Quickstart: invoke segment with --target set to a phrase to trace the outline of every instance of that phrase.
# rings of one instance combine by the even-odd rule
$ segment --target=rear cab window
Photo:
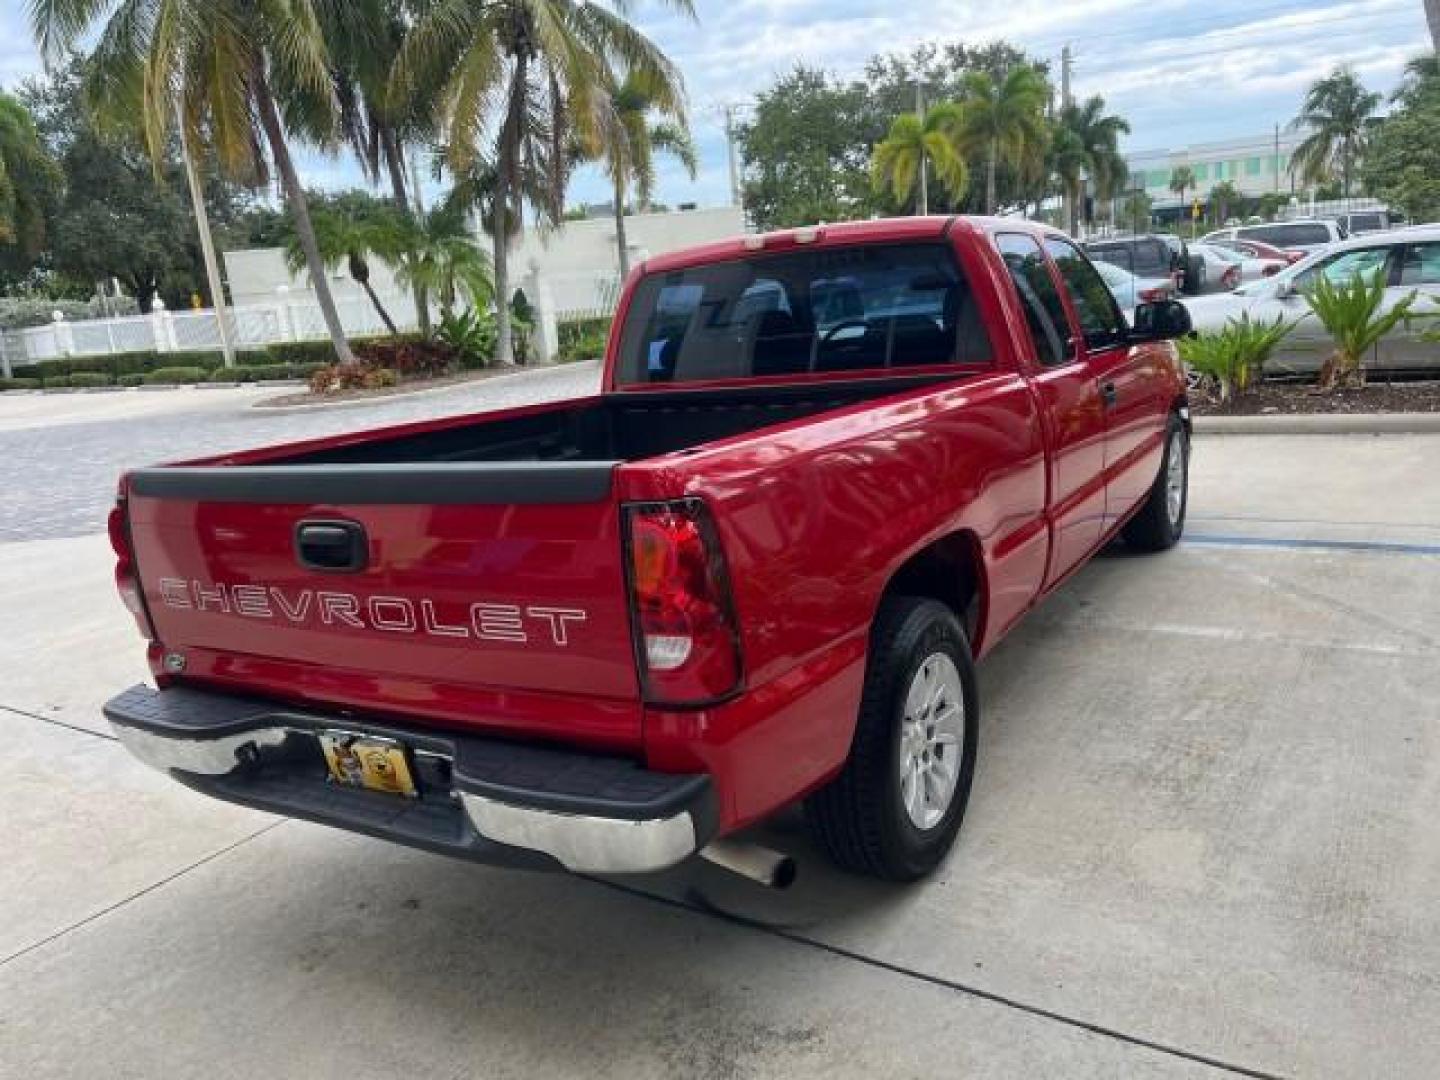
[[[1334,238],[1328,228],[1320,223],[1301,223],[1287,224],[1275,224],[1249,227],[1240,229],[1237,234],[1240,238],[1261,241],[1281,248],[1292,247],[1298,245],[1321,245],[1330,243]]]
[[[810,373],[884,371],[948,365],[986,367],[993,361],[991,343],[973,291],[948,243],[868,244],[751,255],[644,277],[635,288],[622,329],[615,377],[619,386],[728,380]]]

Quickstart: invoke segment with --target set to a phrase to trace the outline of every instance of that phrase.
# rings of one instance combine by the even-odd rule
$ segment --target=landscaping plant
[[[1272,323],[1252,321],[1245,312],[1237,319],[1231,319],[1219,333],[1183,338],[1178,343],[1182,359],[1189,368],[1212,379],[1218,384],[1221,403],[1227,403],[1246,392],[1260,376],[1266,363],[1276,347],[1293,329],[1296,323],[1278,319]]]
[[[443,316],[437,331],[438,340],[454,351],[464,368],[482,368],[488,366],[493,357],[496,340],[496,325],[494,317],[489,313],[471,309]]]
[[[1304,294],[1307,303],[1333,339],[1334,349],[1320,370],[1319,385],[1324,391],[1344,386],[1362,386],[1364,382],[1364,359],[1366,354],[1399,324],[1410,319],[1419,294],[1414,291],[1397,301],[1389,310],[1383,311],[1386,288],[1386,271],[1382,268],[1371,275],[1357,275],[1347,281],[1335,283],[1319,273],[1314,283]]]

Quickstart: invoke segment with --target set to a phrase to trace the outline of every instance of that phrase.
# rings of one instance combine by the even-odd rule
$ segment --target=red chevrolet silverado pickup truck
[[[601,873],[653,872],[721,848],[729,835],[802,798],[820,847],[845,868],[901,881],[925,875],[951,848],[970,793],[980,712],[973,662],[1117,533],[1136,549],[1163,550],[1179,540],[1186,512],[1189,418],[1174,338],[1190,328],[1183,306],[1141,304],[1131,327],[1087,258],[1060,232],[1006,219],[918,217],[752,235],[653,258],[629,276],[609,340],[600,394],[583,399],[417,423],[135,471],[123,477],[110,525],[120,592],[146,639],[156,688],[137,686],[106,704],[107,717],[133,754],[210,796],[487,863]]]

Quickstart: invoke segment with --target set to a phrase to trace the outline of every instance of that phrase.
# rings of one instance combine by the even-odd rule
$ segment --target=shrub
[[[328,366],[335,363],[335,350],[330,340],[276,343],[267,347],[266,352],[268,356],[266,363],[294,365],[309,364],[322,364]]]
[[[1182,359],[1192,370],[1216,380],[1222,403],[1246,392],[1261,375],[1265,364],[1276,347],[1297,324],[1279,319],[1272,323],[1252,322],[1246,312],[1237,319],[1231,319],[1219,333],[1180,339],[1179,348]]]
[[[1397,300],[1385,311],[1386,272],[1383,266],[1372,275],[1357,275],[1348,281],[1333,283],[1322,273],[1316,275],[1314,283],[1304,294],[1306,301],[1333,340],[1334,349],[1320,369],[1319,382],[1321,389],[1332,389],[1338,386],[1364,384],[1363,359],[1377,343],[1403,321],[1408,321],[1419,296],[1418,289]]]
[[[159,368],[144,375],[144,383],[148,385],[167,384],[192,384],[202,382],[208,377],[208,373],[204,368],[193,367],[169,367]]]
[[[70,385],[77,387],[100,387],[114,385],[114,378],[108,374],[97,372],[80,372],[69,376]]]
[[[66,388],[71,386],[71,376],[67,375],[55,375],[46,377],[42,380],[44,388],[49,389]]]
[[[328,365],[314,373],[310,380],[311,393],[322,394],[345,390],[376,389],[395,386],[399,380],[396,372],[369,362],[362,361],[354,363]]]
[[[143,373],[131,373],[118,376],[116,381],[118,385],[126,387],[132,387],[142,385],[145,377]]]
[[[41,379],[29,377],[20,377],[6,378],[0,377],[0,391],[13,390],[24,390],[37,389],[41,387]]]
[[[610,318],[596,318],[561,323],[557,328],[559,345],[557,358],[562,362],[595,359],[603,356],[607,345],[610,326]]]
[[[353,347],[358,360],[373,367],[389,369],[402,378],[421,378],[434,377],[448,373],[457,365],[458,356],[455,350],[443,341],[432,341],[417,337],[406,336],[360,342]]]
[[[443,317],[437,330],[438,340],[454,352],[461,366],[468,369],[486,368],[493,359],[496,336],[495,318],[490,313],[471,310],[457,314],[448,314]]]

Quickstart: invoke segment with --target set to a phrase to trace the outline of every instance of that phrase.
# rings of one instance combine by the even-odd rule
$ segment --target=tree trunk
[[[496,364],[512,365],[514,361],[511,318],[508,261],[508,214],[511,195],[509,180],[516,167],[523,134],[521,130],[525,109],[525,91],[527,76],[527,58],[522,53],[515,60],[506,117],[500,133],[496,167],[497,174],[493,206],[494,263],[493,268],[496,296]]]
[[[996,184],[997,156],[998,148],[995,140],[992,139],[987,164],[986,189],[986,212],[993,215],[995,211],[996,197]]]
[[[396,325],[382,303],[369,280],[361,282],[363,288],[389,332],[393,336],[398,336],[399,332]]]
[[[397,210],[408,218],[413,218],[413,210],[410,205],[404,170],[403,150],[393,130],[387,129],[382,136],[385,148],[385,157],[394,199]],[[427,291],[423,285],[417,282],[411,284],[416,314],[417,325],[422,335],[428,338],[432,333]]]
[[[305,255],[315,293],[338,360],[342,363],[354,363],[355,359],[340,321],[319,249],[306,198],[285,140],[279,114],[261,61],[256,63],[252,76],[261,121],[286,193],[296,232]]]
[[[621,281],[627,277],[630,269],[627,242],[624,219],[624,195],[621,182],[617,179],[614,184],[615,212],[618,262]]]
[[[1425,0],[1424,7],[1427,22],[1432,42],[1432,47],[1436,52],[1440,52],[1440,0]]]

